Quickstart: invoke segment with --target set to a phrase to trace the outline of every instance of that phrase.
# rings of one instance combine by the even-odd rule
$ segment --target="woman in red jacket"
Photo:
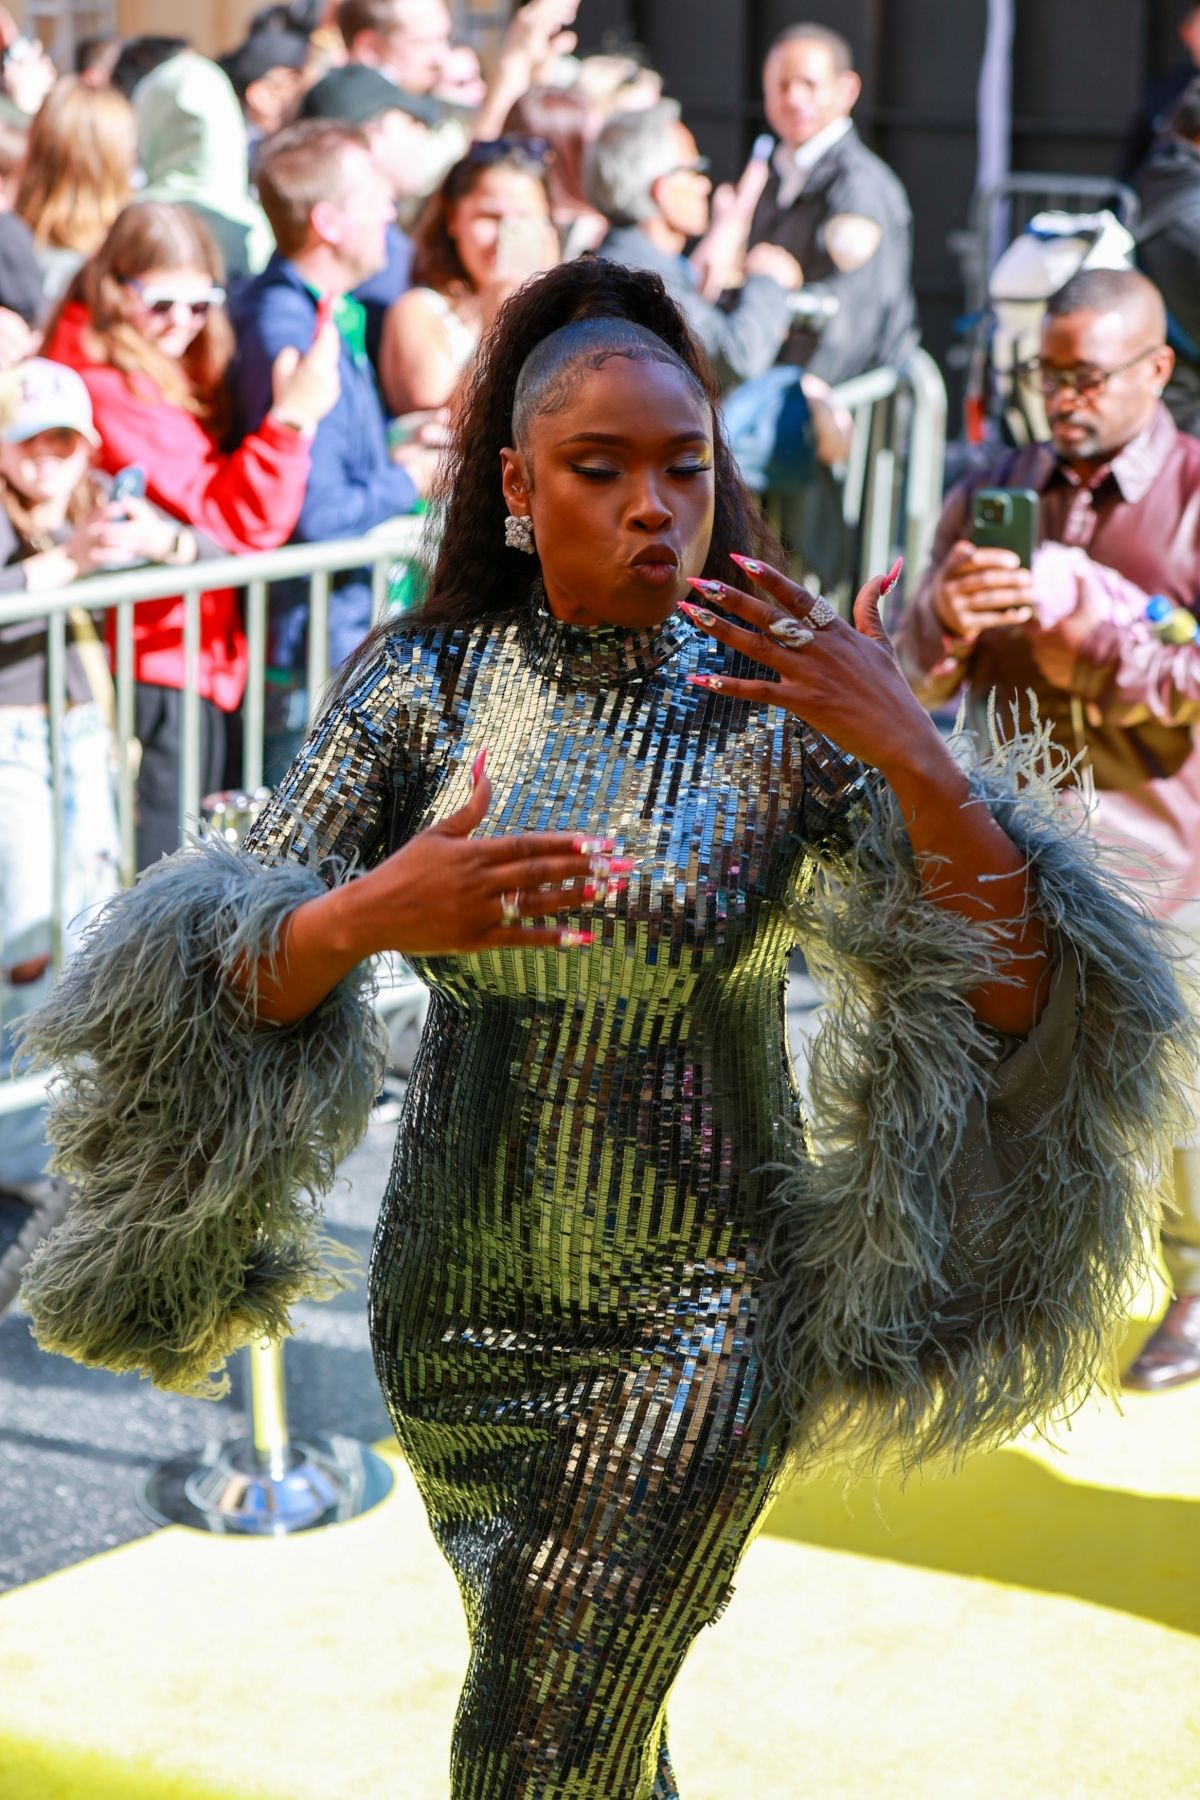
[[[226,316],[220,257],[205,227],[185,207],[141,202],[124,209],[95,256],[78,272],[48,328],[43,355],[79,370],[91,397],[102,467],[112,474],[133,463],[145,470],[147,498],[199,535],[209,554],[273,549],[289,540],[303,500],[316,425],[336,400],[338,341],[332,322],[320,328],[306,356],[281,358],[275,372],[275,403],[260,427],[231,452],[223,447],[228,423],[226,374],[235,344]],[[138,860],[140,868],[178,847],[181,692],[185,677],[182,597],[138,604],[134,624],[137,732],[143,748],[138,783]],[[240,706],[246,679],[247,653],[237,596],[229,589],[203,594],[198,674],[202,719],[201,772],[204,789],[222,785],[227,716]]]

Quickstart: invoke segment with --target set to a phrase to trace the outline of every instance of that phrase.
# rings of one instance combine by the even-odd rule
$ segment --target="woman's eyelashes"
[[[611,480],[619,478],[624,472],[620,470],[570,463],[570,468],[578,475],[591,480]],[[666,470],[667,475],[678,478],[687,478],[709,474],[713,466],[710,462],[701,464],[673,465]]]

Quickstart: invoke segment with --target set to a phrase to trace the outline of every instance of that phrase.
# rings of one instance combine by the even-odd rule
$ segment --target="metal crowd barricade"
[[[93,614],[115,613],[115,699],[117,750],[117,808],[120,834],[122,883],[131,886],[135,874],[134,763],[129,751],[135,735],[133,614],[136,603],[183,594],[185,675],[180,770],[180,832],[196,824],[201,806],[200,708],[196,677],[200,640],[201,596],[208,591],[232,588],[242,592],[249,653],[248,680],[242,709],[243,733],[242,783],[249,792],[262,785],[264,764],[264,700],[266,680],[268,584],[288,578],[309,578],[312,614],[307,671],[310,718],[329,674],[327,635],[331,575],[344,569],[371,568],[376,618],[387,605],[389,573],[396,564],[416,561],[421,545],[421,520],[397,519],[363,537],[320,544],[290,546],[273,552],[206,560],[183,569],[159,567],[111,573],[45,593],[0,596],[0,626],[45,618],[47,623],[48,701],[53,804],[53,845],[57,866],[62,832],[60,749],[66,705],[66,630],[68,614],[77,607]],[[62,927],[60,869],[55,866],[53,927],[56,967],[61,961]],[[8,1105],[0,1082],[0,1115]]]
[[[900,368],[880,367],[835,387],[832,398],[852,415],[851,445],[844,466],[819,472],[813,482],[794,496],[768,494],[768,510],[773,526],[792,543],[795,560],[819,581],[827,595],[845,609],[864,580],[887,569],[897,552],[903,553],[911,577],[923,567],[931,548],[941,508],[947,423],[947,394],[940,371],[930,354],[917,348]]]
[[[1077,213],[1111,210],[1120,222],[1134,230],[1140,210],[1136,191],[1120,178],[1061,172],[1020,171],[973,193],[968,227],[950,236],[950,248],[957,254],[963,277],[966,313],[971,317],[985,312],[988,304],[988,285],[995,260],[1005,246],[1024,230],[1036,214],[1049,210]]]
[[[376,619],[388,606],[392,572],[419,557],[421,521],[401,518],[360,539],[201,562],[184,571],[160,567],[101,576],[54,592],[0,598],[0,625],[46,619],[49,738],[52,803],[53,951],[56,970],[62,963],[63,929],[61,744],[66,706],[66,620],[72,608],[115,614],[115,719],[118,765],[117,791],[122,881],[131,885],[135,872],[134,767],[130,752],[135,732],[133,607],[139,602],[183,594],[185,683],[183,691],[179,806],[180,836],[201,817],[200,708],[197,681],[203,592],[231,588],[243,591],[250,666],[243,709],[242,784],[250,797],[263,783],[268,583],[307,576],[310,586],[310,624],[307,675],[310,720],[328,676],[328,628],[332,575],[343,569],[370,567]],[[380,1501],[392,1485],[388,1466],[357,1440],[335,1436],[304,1443],[293,1442],[288,1429],[282,1344],[267,1342],[248,1348],[250,1435],[167,1463],[152,1471],[139,1495],[148,1512],[159,1522],[183,1522],[217,1533],[277,1535],[351,1517]],[[45,1095],[46,1078],[0,1079],[0,1118],[36,1103]],[[413,1007],[416,982],[392,972],[380,995],[392,1007]]]

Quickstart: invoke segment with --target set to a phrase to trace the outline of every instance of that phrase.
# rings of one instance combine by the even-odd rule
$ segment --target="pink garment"
[[[1054,542],[1041,544],[1034,554],[1032,572],[1037,621],[1043,627],[1053,626],[1076,610],[1085,586],[1089,602],[1103,620],[1122,626],[1145,625],[1145,609],[1149,597],[1142,589],[1113,569],[1092,560],[1083,549]]]

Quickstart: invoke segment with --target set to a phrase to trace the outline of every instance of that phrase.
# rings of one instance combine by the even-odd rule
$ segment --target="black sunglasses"
[[[534,162],[545,163],[553,157],[553,146],[544,137],[508,134],[492,140],[478,140],[473,142],[466,153],[464,160],[473,165],[486,166],[513,156],[523,156]]]

